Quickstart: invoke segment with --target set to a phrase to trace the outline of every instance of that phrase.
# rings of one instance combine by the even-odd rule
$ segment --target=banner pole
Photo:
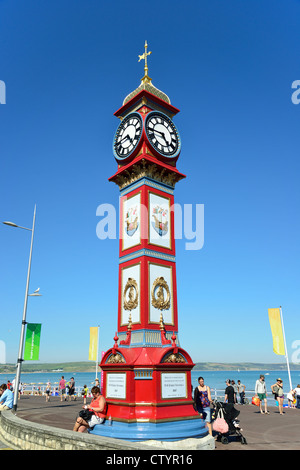
[[[100,388],[102,394],[103,392],[103,387],[104,381],[104,377],[102,368],[100,368],[101,372],[101,386]],[[105,353],[103,350],[101,353],[101,362],[103,358],[105,354]]]
[[[285,332],[284,327],[282,311],[282,307],[280,305],[280,312],[282,328],[284,342],[285,352],[286,353],[285,355],[287,363],[287,367],[288,373],[289,378],[290,390],[292,390],[292,384],[290,370],[289,364],[288,355],[286,344]]]
[[[98,324],[97,331],[97,347],[96,362],[96,372],[95,379],[97,379],[97,374],[98,364],[98,360],[99,344],[99,326]]]

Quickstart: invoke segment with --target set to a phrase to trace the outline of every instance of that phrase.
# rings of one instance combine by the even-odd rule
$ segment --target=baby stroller
[[[222,442],[224,444],[229,444],[229,436],[235,437],[243,444],[247,444],[246,438],[242,434],[242,430],[240,427],[239,421],[237,418],[241,412],[234,408],[234,404],[228,403],[224,403],[215,401],[213,404],[214,406],[213,417],[216,421],[213,423],[213,429],[218,433],[217,440]],[[222,421],[220,421],[220,427],[218,427],[219,422],[218,418],[224,419],[226,423],[223,429],[222,425]],[[215,423],[215,429],[214,427]]]

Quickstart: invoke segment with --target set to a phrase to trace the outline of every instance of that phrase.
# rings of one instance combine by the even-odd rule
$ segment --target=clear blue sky
[[[300,106],[292,103],[292,81],[300,80],[299,1],[293,0],[233,0],[147,1],[55,0],[0,0],[0,79],[6,83],[6,104],[0,106],[0,221],[9,220],[30,228],[35,202],[37,211],[30,291],[41,288],[42,298],[29,298],[27,321],[42,323],[40,361],[79,361],[88,359],[89,327],[100,325],[100,349],[106,350],[113,345],[113,337],[117,328],[118,240],[99,240],[96,235],[97,207],[105,202],[118,207],[119,188],[107,180],[118,168],[112,154],[112,142],[119,120],[112,114],[121,106],[125,96],[137,87],[143,74],[143,63],[138,61],[146,39],[152,54],[149,59],[149,74],[155,86],[166,93],[181,112],[174,118],[182,139],[182,151],[176,167],[188,177],[176,185],[175,201],[180,204],[205,204],[205,241],[201,251],[186,251],[185,240],[178,240],[176,247],[180,343],[196,361],[227,361],[284,362],[284,358],[273,353],[267,308],[282,305],[290,360],[293,342],[300,339],[299,239],[300,231],[299,146]],[[0,224],[0,339],[6,343],[7,362],[16,362],[24,297],[31,233]]]

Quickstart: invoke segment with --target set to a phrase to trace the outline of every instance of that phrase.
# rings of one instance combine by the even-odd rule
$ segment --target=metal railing
[[[21,387],[21,394],[28,395],[42,396],[45,395],[46,388],[47,388],[46,384],[40,384],[32,383],[30,384],[23,384]],[[60,392],[58,386],[58,382],[54,382],[51,386],[51,395],[56,396],[58,396]],[[83,387],[81,387],[75,386],[75,395],[77,396],[81,396],[81,393],[83,389]],[[68,395],[68,390],[66,387],[66,395]]]
[[[23,394],[39,396],[45,396],[46,384],[31,383],[29,384],[23,384],[21,390]],[[213,400],[223,402],[225,394],[223,390],[211,388],[211,395]],[[254,390],[246,390],[244,400],[245,404],[252,404],[252,397],[256,395]],[[59,396],[60,393],[58,385],[58,381],[51,384],[51,396]],[[267,396],[267,401],[271,406],[275,406],[276,403],[271,392]],[[75,386],[75,396],[81,396],[81,393],[84,387]],[[240,397],[238,393],[236,397],[238,405],[240,402]],[[66,395],[68,395],[68,388],[66,391]],[[284,402],[286,404],[286,396]],[[90,395],[90,388],[88,397]]]
[[[221,402],[225,401],[224,400],[225,394],[224,390],[220,390],[211,388],[211,393],[212,399]],[[246,390],[245,393],[244,400],[245,404],[250,404],[252,403],[252,399],[256,394],[254,390]],[[271,391],[267,393],[267,401],[270,406],[276,406],[276,402]],[[236,397],[237,404],[240,404],[240,396],[237,392]],[[286,404],[287,403],[286,394],[284,397],[284,404]]]

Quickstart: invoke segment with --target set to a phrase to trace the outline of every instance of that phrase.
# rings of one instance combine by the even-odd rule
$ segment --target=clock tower
[[[113,140],[113,154],[118,166],[116,173],[109,179],[120,188],[120,226],[118,304],[118,323],[112,346],[104,355],[100,365],[103,376],[103,393],[108,405],[107,417],[112,417],[112,426],[108,425],[109,421],[94,427],[90,433],[133,441],[160,440],[180,440],[192,437],[202,437],[207,435],[207,429],[193,406],[191,379],[191,370],[194,366],[192,359],[179,343],[174,224],[174,192],[176,183],[185,177],[176,167],[181,148],[181,138],[172,118],[180,111],[172,105],[168,96],[153,85],[148,73],[147,59],[149,54],[146,41],[144,53],[138,58],[145,61],[144,76],[139,87],[127,96],[115,114],[120,121]]]

